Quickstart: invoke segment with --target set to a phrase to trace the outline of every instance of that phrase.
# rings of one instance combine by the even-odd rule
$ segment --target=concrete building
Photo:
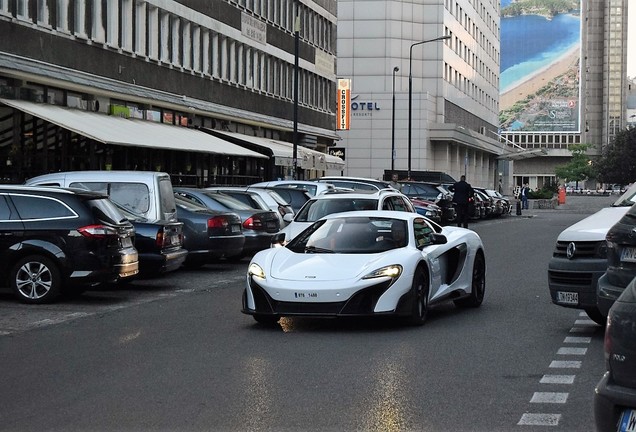
[[[294,175],[293,167],[297,165],[300,177],[309,178],[342,168],[342,160],[327,153],[335,139],[335,110],[336,0],[305,1],[277,0],[0,0],[0,177],[7,182],[19,182],[28,177],[50,171],[78,169],[145,169],[166,171],[178,177],[178,181],[193,184],[242,184]]]
[[[501,169],[498,158],[512,152],[507,144],[501,144],[497,135],[499,102],[499,0],[459,0],[406,2],[387,0],[338,0],[338,78],[351,78],[352,93],[350,130],[338,132],[343,139],[335,145],[345,155],[345,175],[379,178],[392,168],[400,173],[401,178],[423,171],[442,171],[456,178],[465,173],[473,185],[496,187]]]

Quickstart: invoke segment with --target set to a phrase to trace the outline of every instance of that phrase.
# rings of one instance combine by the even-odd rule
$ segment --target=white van
[[[548,269],[548,283],[552,302],[558,305],[571,308],[583,309],[591,319],[600,325],[605,325],[606,318],[600,311],[597,305],[597,286],[599,278],[604,274],[607,268],[607,244],[605,239],[608,231],[630,208],[636,201],[636,182],[630,188],[609,207],[604,208],[562,231],[558,237],[553,255],[549,262]]]
[[[97,191],[107,194],[113,202],[137,215],[142,216],[149,222],[162,221],[177,221],[177,210],[170,175],[164,172],[142,171],[71,171],[69,172],[56,172],[35,177],[26,181],[26,185],[52,186],[76,188]]]

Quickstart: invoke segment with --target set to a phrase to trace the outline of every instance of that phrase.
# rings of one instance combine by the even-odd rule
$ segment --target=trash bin
[[[558,193],[558,204],[560,205],[565,204],[566,200],[566,191],[565,187],[560,187]]]
[[[516,215],[521,216],[522,214],[522,207],[521,200],[517,200],[516,203]]]

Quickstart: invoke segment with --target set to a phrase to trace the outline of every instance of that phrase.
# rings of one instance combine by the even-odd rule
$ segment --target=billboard
[[[538,9],[534,0],[501,0],[501,16],[500,93],[499,116],[500,132],[580,132],[580,70],[581,48],[581,0],[544,0]]]

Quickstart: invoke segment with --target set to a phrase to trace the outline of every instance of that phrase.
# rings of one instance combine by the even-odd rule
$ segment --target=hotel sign
[[[350,110],[351,100],[351,79],[338,79],[337,109],[337,130],[350,130],[350,120],[351,114]]]

